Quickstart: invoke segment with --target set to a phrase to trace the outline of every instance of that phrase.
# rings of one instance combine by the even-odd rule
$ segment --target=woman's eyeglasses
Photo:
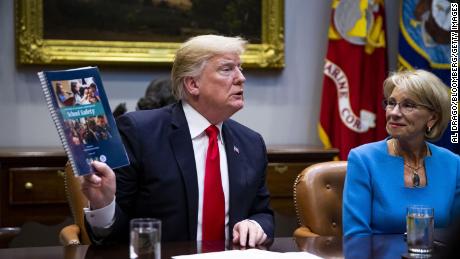
[[[393,109],[397,106],[399,106],[399,109],[401,113],[405,114],[410,113],[415,109],[419,107],[424,107],[430,110],[433,110],[431,106],[406,100],[405,100],[401,102],[397,102],[394,100],[384,100],[382,104],[384,109],[388,111],[394,110]]]

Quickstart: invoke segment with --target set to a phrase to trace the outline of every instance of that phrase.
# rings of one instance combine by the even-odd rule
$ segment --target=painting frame
[[[15,12],[17,63],[21,65],[30,65],[34,64],[47,65],[157,65],[165,66],[172,64],[176,50],[180,47],[180,43],[170,42],[133,42],[89,40],[78,40],[44,39],[43,0],[15,0]],[[261,44],[248,44],[247,50],[242,56],[244,67],[265,68],[281,68],[285,67],[284,56],[284,0],[262,0],[262,15]]]

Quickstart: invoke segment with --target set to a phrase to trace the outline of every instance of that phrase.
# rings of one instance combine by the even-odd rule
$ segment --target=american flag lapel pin
[[[235,153],[236,152],[238,155],[239,153],[239,149],[235,146],[233,148]]]

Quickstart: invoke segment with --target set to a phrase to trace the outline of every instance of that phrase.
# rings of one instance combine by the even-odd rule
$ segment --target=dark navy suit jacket
[[[117,180],[115,221],[111,233],[102,243],[127,242],[129,235],[129,222],[130,218],[147,217],[158,218],[162,220],[162,241],[196,240],[198,209],[198,188],[197,175],[192,142],[187,122],[181,104],[177,103],[160,109],[140,111],[129,113],[118,119],[118,126],[131,162],[130,166],[115,170]],[[223,123],[222,132],[226,151],[229,177],[229,229],[231,237],[233,227],[236,223],[244,219],[252,219],[258,222],[268,236],[272,238],[274,233],[274,224],[273,213],[269,206],[269,195],[265,183],[267,160],[265,145],[261,135],[232,120],[228,120]]]

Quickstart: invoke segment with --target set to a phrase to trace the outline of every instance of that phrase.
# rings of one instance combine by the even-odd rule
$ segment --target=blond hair
[[[228,37],[216,35],[202,35],[191,38],[182,45],[176,53],[171,73],[172,91],[176,99],[180,100],[185,98],[184,83],[185,78],[190,77],[198,77],[201,73],[207,61],[216,55],[228,53],[234,53],[240,55],[244,52],[247,44],[247,41],[239,37]]]
[[[425,130],[425,138],[429,140],[435,140],[439,139],[447,128],[450,118],[449,88],[435,75],[427,71],[419,69],[420,70],[407,70],[393,73],[385,80],[383,85],[384,97],[388,98],[396,87],[403,89],[416,98],[422,104],[429,106],[436,115],[437,116],[437,120],[430,130]]]

